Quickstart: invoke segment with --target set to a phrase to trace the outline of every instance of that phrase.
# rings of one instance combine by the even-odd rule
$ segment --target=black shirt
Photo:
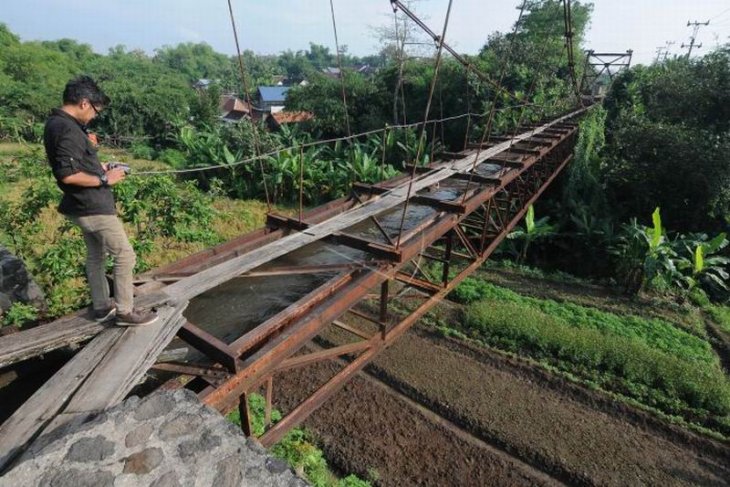
[[[116,212],[113,194],[109,187],[83,187],[61,183],[62,179],[78,172],[82,172],[97,176],[101,176],[104,172],[97,155],[97,150],[89,139],[86,127],[61,109],[54,109],[46,123],[44,133],[44,144],[48,160],[59,187],[64,194],[58,209],[62,214],[76,216],[103,215],[114,215]]]

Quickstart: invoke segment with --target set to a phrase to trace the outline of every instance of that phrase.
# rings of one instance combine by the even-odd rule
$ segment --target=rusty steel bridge
[[[266,430],[258,440],[269,447],[326,401],[353,376],[402,335],[465,278],[480,267],[570,161],[577,134],[577,120],[585,108],[544,123],[522,125],[515,136],[491,136],[487,145],[471,144],[459,153],[440,153],[439,160],[427,166],[406,168],[409,172],[377,184],[353,184],[352,194],[301,214],[297,219],[269,213],[265,227],[138,277],[137,303],[157,309],[161,319],[149,327],[125,329],[100,325],[81,312],[46,325],[0,338],[0,368],[73,344],[84,344],[81,350],[0,426],[0,471],[9,467],[34,441],[51,431],[85,421],[88,417],[123,400],[151,369],[174,376],[163,387],[185,387],[195,392],[201,401],[223,413],[239,408],[245,434],[252,435],[247,396],[262,389],[266,400]],[[232,340],[222,340],[184,316],[188,301],[228,281],[274,275],[319,275],[318,285],[281,310]],[[269,422],[278,378],[290,370],[337,358],[342,368],[277,423]],[[341,261],[321,265],[297,262],[297,252],[316,247],[321,250],[350,249]],[[175,337],[201,353],[196,361],[157,361],[161,353]],[[353,339],[345,345],[310,349],[307,345],[330,326],[346,331]],[[398,228],[398,220],[410,211],[407,227]],[[407,295],[407,305],[393,305]]]

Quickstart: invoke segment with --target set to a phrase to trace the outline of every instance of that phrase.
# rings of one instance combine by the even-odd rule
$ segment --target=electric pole
[[[711,23],[709,20],[705,22],[697,22],[699,21],[692,22],[688,21],[687,26],[693,26],[693,32],[690,38],[690,43],[687,45],[682,43],[681,47],[683,48],[687,47],[688,51],[687,58],[689,59],[691,55],[692,51],[694,47],[701,48],[702,43],[695,45],[697,35],[701,26],[707,26]]]

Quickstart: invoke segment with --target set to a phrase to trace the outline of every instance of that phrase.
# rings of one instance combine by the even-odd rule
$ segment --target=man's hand
[[[114,185],[124,180],[126,175],[125,171],[121,168],[115,168],[106,172],[108,183],[110,185]]]

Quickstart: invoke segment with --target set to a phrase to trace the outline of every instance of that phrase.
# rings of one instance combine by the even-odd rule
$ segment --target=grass
[[[718,358],[706,341],[665,321],[628,315],[622,316],[571,303],[559,303],[551,300],[526,297],[478,279],[469,278],[451,295],[454,300],[468,304],[464,309],[462,322],[449,325],[457,331],[498,349],[524,356],[596,385],[602,389],[618,393],[670,415],[679,415],[689,422],[696,422],[727,435],[730,431],[730,382],[720,367]]]
[[[704,309],[709,313],[713,321],[722,331],[730,336],[730,307],[726,306],[714,305],[707,305]]]
[[[501,262],[497,262],[486,266],[478,272],[477,276],[523,295],[563,302],[569,302],[619,315],[628,314],[649,318],[657,318],[673,324],[678,327],[702,338],[707,337],[702,310],[689,300],[681,303],[660,296],[648,295],[633,297],[624,296],[613,289],[590,281],[582,280],[573,277],[563,278],[562,274],[546,273],[529,268],[519,267]]]
[[[329,468],[322,452],[314,443],[309,433],[302,428],[293,428],[283,438],[269,450],[276,457],[285,461],[301,476],[317,487],[367,487],[372,485],[354,475],[349,475],[343,478],[339,478]],[[249,401],[249,410],[251,414],[251,424],[254,435],[259,436],[264,433],[264,421],[265,401],[264,397],[258,394],[251,394]],[[241,425],[240,413],[236,410],[227,416],[230,421],[239,426]],[[272,423],[278,422],[282,417],[280,412],[274,409],[271,415]]]

